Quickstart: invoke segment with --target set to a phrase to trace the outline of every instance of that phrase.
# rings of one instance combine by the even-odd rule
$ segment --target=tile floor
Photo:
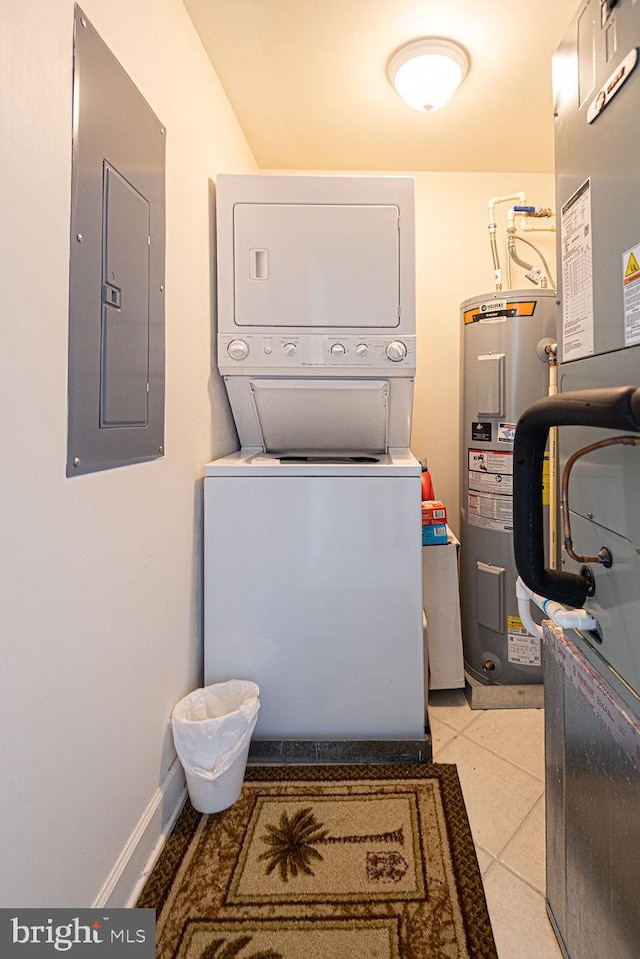
[[[430,691],[429,706],[434,762],[456,764],[475,842],[499,959],[563,959],[547,916],[544,896],[545,876],[543,713],[542,709],[505,709],[471,710],[462,690]]]

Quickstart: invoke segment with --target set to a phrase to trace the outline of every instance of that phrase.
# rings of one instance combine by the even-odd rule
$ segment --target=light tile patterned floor
[[[547,916],[544,896],[545,874],[543,711],[536,709],[471,710],[462,690],[429,692],[429,712],[435,762],[456,764],[476,846],[497,948],[499,959],[563,959]]]

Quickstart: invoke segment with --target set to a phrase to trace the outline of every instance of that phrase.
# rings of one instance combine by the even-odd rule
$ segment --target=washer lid
[[[246,448],[207,464],[205,470],[205,477],[236,476],[246,477],[341,476],[421,476],[421,466],[408,449],[392,449],[385,453],[375,456],[355,456],[281,455],[265,453],[261,450]]]

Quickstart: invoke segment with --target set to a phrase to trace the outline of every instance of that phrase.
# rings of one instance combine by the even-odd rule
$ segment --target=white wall
[[[114,885],[129,843],[148,838],[170,814],[181,785],[167,720],[174,703],[201,682],[201,527],[203,463],[236,447],[237,441],[221,381],[213,369],[213,181],[218,172],[254,172],[256,163],[180,0],[83,0],[84,11],[167,128],[166,367],[166,456],[155,462],[65,479],[68,291],[71,155],[72,0],[4,0],[0,8],[0,62],[3,70],[0,118],[0,250],[2,338],[0,353],[0,407],[2,414],[0,501],[2,535],[0,745],[0,906],[82,907],[98,902],[122,905],[130,875]]]

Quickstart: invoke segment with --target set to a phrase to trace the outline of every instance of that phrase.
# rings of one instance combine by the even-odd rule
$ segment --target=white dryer
[[[260,685],[261,707],[251,755],[275,759],[431,759],[426,728],[421,589],[420,466],[409,451],[415,359],[413,179],[406,177],[309,177],[257,175],[218,178],[218,364],[225,381],[242,449],[205,467],[205,683],[248,677]]]

